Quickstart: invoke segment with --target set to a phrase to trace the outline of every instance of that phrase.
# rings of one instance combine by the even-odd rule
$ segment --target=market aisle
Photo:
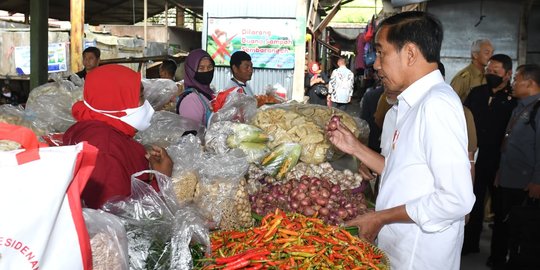
[[[491,269],[485,265],[490,252],[490,245],[492,229],[489,228],[487,223],[484,223],[484,227],[482,231],[480,242],[480,252],[473,254],[469,254],[465,256],[462,256],[461,267],[462,270],[478,270]]]
[[[351,116],[355,117],[359,117],[360,115],[360,100],[358,100],[358,98],[353,96],[350,103],[347,107],[347,108],[346,112],[350,114]]]

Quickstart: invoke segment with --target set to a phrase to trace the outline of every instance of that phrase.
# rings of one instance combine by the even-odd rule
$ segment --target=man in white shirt
[[[467,137],[464,113],[460,99],[445,81],[438,69],[443,32],[440,22],[430,14],[415,11],[401,13],[390,17],[381,22],[375,37],[377,57],[374,67],[385,88],[391,91],[399,91],[396,120],[390,151],[386,159],[358,141],[342,123],[334,130],[328,125],[328,135],[331,142],[344,152],[353,155],[377,173],[382,173],[380,189],[376,204],[376,211],[357,217],[345,225],[358,227],[362,237],[372,241],[378,238],[378,246],[388,254],[392,269],[459,269],[464,230],[464,216],[470,212],[475,200],[472,188],[469,161],[467,153]]]
[[[229,89],[235,87],[240,87],[246,95],[254,96],[254,93],[251,87],[246,83],[251,79],[253,72],[253,64],[251,60],[251,56],[247,53],[243,51],[237,51],[231,55],[230,63],[231,71],[233,76],[224,89]]]
[[[350,103],[353,92],[354,86],[354,74],[346,67],[346,63],[345,58],[339,57],[337,62],[338,68],[332,72],[329,84],[329,95],[326,97],[332,102],[332,106],[345,111],[348,103]]]
[[[395,129],[397,114],[397,105],[395,105],[397,102],[397,96],[392,93],[388,91],[384,91],[386,92],[386,102],[392,106],[387,112],[384,119],[383,124],[381,135],[380,145],[381,149],[381,155],[387,157],[391,151],[392,141],[392,136]]]

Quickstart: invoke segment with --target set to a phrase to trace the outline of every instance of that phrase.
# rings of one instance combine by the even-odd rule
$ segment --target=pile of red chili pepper
[[[277,208],[274,213],[270,213],[263,218],[259,227],[243,231],[219,231],[211,234],[212,250],[212,258],[205,259],[209,263],[202,269],[221,269],[225,270],[240,269],[388,269],[386,258],[383,253],[371,244],[352,235],[347,231],[339,227],[326,225],[321,220],[314,217],[308,217],[298,214],[286,214]]]

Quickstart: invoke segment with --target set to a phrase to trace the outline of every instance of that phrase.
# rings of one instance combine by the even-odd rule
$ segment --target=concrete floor
[[[486,270],[491,268],[486,266],[486,262],[488,257],[490,253],[490,248],[491,234],[492,230],[488,227],[487,223],[484,223],[483,231],[482,232],[480,242],[480,253],[469,254],[462,256],[461,267],[462,270]]]

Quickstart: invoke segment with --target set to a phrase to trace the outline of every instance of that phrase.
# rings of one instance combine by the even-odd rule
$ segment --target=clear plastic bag
[[[177,84],[173,80],[167,79],[142,79],[141,82],[144,88],[144,97],[149,101],[153,108],[157,111],[162,110],[165,104],[169,103],[174,96],[178,94],[178,89]]]
[[[26,118],[25,111],[22,106],[14,106],[9,104],[0,105],[0,122],[2,122],[15,125],[22,126],[32,129],[32,130],[37,136],[41,136],[47,134],[47,131],[39,128],[31,121]]]
[[[232,149],[237,148],[243,151],[247,158],[248,162],[255,163],[259,163],[262,158],[269,152],[269,149],[265,143],[271,139],[263,130],[255,126],[247,124],[227,121],[213,123],[205,133],[206,149],[212,152],[222,154],[226,153]]]
[[[84,86],[84,82],[85,80],[81,78],[75,73],[74,73],[69,76],[69,80],[73,82],[75,86],[82,87]]]
[[[33,123],[33,126],[48,133],[57,132],[64,132],[76,122],[72,115],[71,109],[75,102],[82,100],[82,88],[74,85],[71,81],[65,80],[58,81],[44,84],[31,90],[25,108],[25,118]]]
[[[357,136],[361,133],[354,118],[343,111],[337,109],[319,105],[291,103],[292,104],[279,104],[270,106],[266,106],[259,110],[252,123],[262,129],[275,139],[268,144],[271,149],[282,143],[294,142],[302,144],[302,153],[300,160],[307,163],[316,164],[339,158],[342,154],[337,151],[331,144],[326,137],[325,132],[325,127],[333,115],[337,115],[341,117],[343,123]]]
[[[357,117],[353,117],[354,121],[355,120],[358,131],[358,137],[361,142],[367,145],[369,139],[369,135],[370,131],[368,122],[365,120]]]
[[[126,229],[127,235],[130,269],[145,270],[190,269],[193,264],[191,253],[194,249],[192,245],[197,244],[204,247],[206,253],[210,253],[209,224],[200,214],[200,210],[192,205],[178,205],[167,190],[161,190],[157,192],[148,184],[138,179],[141,174],[148,173],[154,174],[161,187],[171,181],[168,177],[156,171],[150,170],[145,170],[132,175],[132,194],[123,200],[107,202],[103,207],[104,210],[119,217]]]
[[[166,111],[156,111],[152,118],[150,127],[146,130],[137,132],[135,139],[144,145],[157,145],[166,148],[170,145],[178,144],[181,140],[182,136],[189,134],[194,134],[202,140],[204,137],[205,127],[192,120],[184,118],[174,113]]]
[[[206,255],[211,254],[211,244],[209,234],[209,228],[205,225],[206,221],[197,208],[193,206],[184,205],[175,215],[175,220],[173,228],[173,235],[171,239],[172,247],[172,252],[171,265],[170,269],[188,270],[194,268],[194,259],[192,255],[192,248],[199,248],[196,246],[203,246]]]
[[[231,149],[227,145],[227,139],[229,135],[233,133],[232,127],[230,121],[222,121],[220,122],[216,122],[211,124],[207,130],[205,134],[205,146],[206,150],[220,154],[225,154]]]
[[[203,212],[206,218],[215,222],[222,229],[230,229],[243,227],[251,225],[249,199],[245,185],[245,179],[243,178],[249,166],[245,156],[240,149],[234,149],[225,154],[206,154],[200,163],[200,174],[201,178],[197,187],[194,202]]]
[[[97,210],[85,208],[83,210],[83,214],[90,239],[92,251],[93,269],[96,270],[125,270],[129,269],[128,243],[126,231],[120,219],[114,215],[105,212],[101,210]]]
[[[255,115],[257,111],[257,101],[255,97],[250,96],[240,93],[235,92],[231,92],[228,97],[223,107],[217,112],[213,114],[210,120],[209,125],[213,123],[224,121],[228,121],[244,123],[249,123]]]
[[[270,151],[270,150],[266,145],[266,144],[261,143],[241,142],[238,147],[238,149],[242,150],[246,156],[248,162],[252,163],[259,164],[263,157],[264,158]]]
[[[174,217],[170,209],[155,190],[148,184],[138,179],[139,176],[145,173],[158,173],[154,171],[148,170],[131,175],[132,180],[131,195],[123,200],[115,201],[109,201],[102,207],[105,211],[120,217],[126,229],[128,240],[128,249],[130,264],[130,269],[169,269],[171,248],[170,243],[171,234]]]
[[[261,165],[264,167],[263,172],[274,177],[279,180],[283,178],[297,163],[302,152],[302,146],[297,143],[284,143],[273,149],[271,153],[269,154],[262,160]]]
[[[203,157],[203,151],[200,140],[196,137],[192,135],[184,136],[179,143],[168,147],[166,149],[174,164],[173,169],[172,176],[169,181],[163,181],[158,177],[158,184],[161,192],[165,194],[167,203],[172,207],[171,205],[175,205],[176,209],[187,203],[192,202],[194,197],[197,184],[199,182],[198,167],[198,161]]]

